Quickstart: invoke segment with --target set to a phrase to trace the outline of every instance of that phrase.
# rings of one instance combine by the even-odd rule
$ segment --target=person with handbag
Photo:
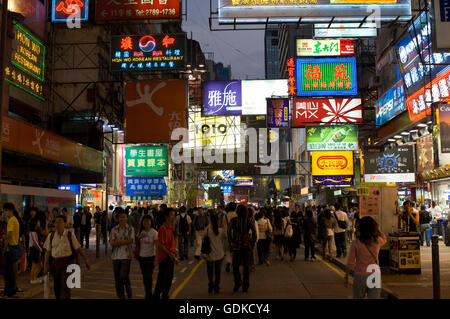
[[[303,223],[304,242],[305,248],[305,261],[316,261],[315,254],[315,243],[318,242],[317,231],[317,224],[313,216],[313,212],[312,212],[311,208],[307,208],[305,213],[306,217]],[[311,259],[309,259],[310,253],[311,255]]]
[[[269,254],[270,242],[272,238],[272,230],[273,232],[272,226],[268,218],[266,218],[267,212],[265,209],[261,209],[260,214],[261,218],[257,221],[259,230],[259,239],[257,243],[257,246],[259,263],[261,266],[264,262],[268,266],[270,266],[269,258]]]
[[[23,252],[23,247],[19,244],[20,228],[18,219],[14,216],[15,206],[11,203],[5,203],[3,206],[3,210],[7,220],[7,227],[6,234],[3,235],[5,260],[4,279],[5,283],[4,296],[6,298],[13,298],[17,297],[16,286],[16,277],[13,270],[18,268],[17,262],[21,259]]]
[[[336,258],[340,258],[342,256],[345,258],[347,254],[346,251],[346,230],[349,222],[347,214],[341,210],[340,204],[336,203],[334,206],[335,210],[333,214],[337,222],[335,226],[334,232],[334,236],[337,254]]]
[[[274,214],[274,228],[273,232],[274,238],[273,242],[275,246],[275,249],[276,259],[280,258],[282,262],[284,258],[284,244],[285,240],[284,235],[286,230],[287,224],[287,222],[285,218],[283,218],[282,211],[278,210],[280,209],[275,209]]]
[[[135,252],[135,258],[139,261],[141,272],[143,277],[143,281],[145,289],[145,299],[149,301],[152,297],[152,279],[154,268],[157,264],[156,256],[157,254],[157,248],[158,232],[153,228],[151,216],[145,214],[142,219],[140,228],[140,232],[137,237],[136,247]]]
[[[207,227],[205,236],[202,245],[208,247],[202,247],[202,253],[205,253],[206,257],[207,264],[208,288],[208,293],[212,293],[214,289],[214,293],[219,293],[220,289],[221,270],[222,264],[225,254],[224,248],[227,238],[227,234],[224,228],[219,228],[219,215],[214,213],[211,217],[211,224]]]
[[[379,299],[381,292],[381,286],[372,288],[367,285],[368,276],[373,275],[373,270],[369,271],[370,266],[374,265],[378,266],[379,262],[378,256],[380,249],[387,241],[386,237],[381,231],[376,221],[371,217],[366,216],[360,219],[358,226],[358,231],[355,239],[351,244],[349,256],[347,261],[346,274],[344,280],[344,286],[348,287],[348,275],[352,269],[354,271],[353,288],[354,299],[362,299],[367,295],[369,299]],[[379,272],[379,267],[375,267],[378,272],[380,283],[381,285],[381,275]]]

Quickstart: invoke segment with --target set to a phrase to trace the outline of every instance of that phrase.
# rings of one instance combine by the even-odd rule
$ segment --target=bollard
[[[439,249],[438,242],[439,236],[433,234],[432,239],[432,264],[433,286],[433,299],[440,299],[440,273],[439,254]]]
[[[96,258],[99,258],[100,256],[100,225],[96,225]]]

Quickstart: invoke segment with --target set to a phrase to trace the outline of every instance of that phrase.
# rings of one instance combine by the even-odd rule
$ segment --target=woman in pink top
[[[353,290],[355,299],[363,299],[367,293],[369,299],[377,299],[380,297],[381,289],[381,274],[379,271],[378,260],[379,250],[386,242],[386,237],[380,230],[376,221],[370,217],[362,217],[359,222],[356,235],[356,239],[351,243],[350,252],[347,262],[346,274],[343,285],[348,286],[348,275],[351,270],[354,270],[354,277]],[[369,286],[367,282],[368,277],[375,271],[378,271],[380,285],[373,284],[373,280],[369,280]]]

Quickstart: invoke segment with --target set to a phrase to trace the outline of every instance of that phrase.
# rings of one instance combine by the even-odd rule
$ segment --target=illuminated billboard
[[[312,159],[312,177],[314,186],[326,185],[345,186],[349,186],[353,185],[353,151],[314,151],[311,153]]]
[[[133,35],[111,36],[111,71],[144,71],[177,70],[186,68],[186,45],[187,41],[186,34],[156,34],[151,35]]]
[[[357,95],[357,83],[356,58],[326,58],[324,59],[297,59],[296,67],[297,81],[297,96],[319,96],[342,95]]]
[[[307,150],[310,151],[332,151],[336,150],[351,151],[358,151],[358,130],[357,126],[351,125],[337,125],[335,126],[327,125],[325,126],[308,126],[306,130]]]
[[[62,22],[66,23],[68,21],[88,21],[89,17],[89,0],[52,0],[52,12],[51,18],[52,22]]]
[[[99,21],[124,20],[133,20],[146,19],[150,20],[157,19],[180,19],[181,14],[180,0],[96,0],[96,20]]]
[[[267,128],[289,128],[290,124],[289,117],[289,99],[276,99],[269,98],[267,101]]]
[[[314,38],[343,38],[376,37],[377,33],[376,23],[365,23],[361,25],[361,27],[359,23],[334,23],[328,24],[314,24]]]
[[[355,44],[354,40],[336,39],[337,40],[326,39],[322,40],[304,39],[297,39],[296,47],[297,51],[297,56],[309,56],[313,57],[330,56],[340,56],[355,55]]]
[[[376,121],[377,127],[382,125],[396,116],[406,110],[406,106],[404,92],[403,83],[401,80],[397,83],[389,90],[375,103]]]
[[[409,21],[411,13],[411,4],[410,0],[288,0],[218,0],[218,15],[220,24],[234,23],[238,24],[255,23],[278,23],[299,22],[301,17],[301,22],[365,22],[373,10],[371,6],[377,4],[377,14],[372,18],[383,21]]]
[[[288,95],[288,79],[284,79],[280,80],[242,80],[242,115],[266,115],[266,99],[274,96],[279,97],[283,97]]]

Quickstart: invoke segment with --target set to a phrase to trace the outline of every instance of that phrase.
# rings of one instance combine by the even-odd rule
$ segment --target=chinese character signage
[[[203,101],[202,116],[217,116],[238,115],[242,115],[242,96],[241,81],[209,81],[204,84],[203,89]]]
[[[294,105],[292,127],[303,127],[309,124],[362,124],[362,102],[360,98],[310,98],[308,99],[294,99]]]
[[[372,4],[377,4],[377,18],[386,21],[398,20],[405,21],[410,20],[411,10],[410,0],[218,0],[218,15],[220,24],[234,23],[241,24],[259,23],[263,24],[270,20],[277,23],[293,23],[302,22],[306,23],[339,21],[356,22],[365,22],[369,13],[373,11]]]
[[[143,71],[178,70],[186,68],[186,34],[160,34],[156,35],[134,35],[112,36],[111,43],[111,71]]]
[[[307,148],[308,151],[326,151],[341,150],[354,151],[358,150],[358,131],[357,126],[351,125],[342,125],[334,126],[329,125],[325,126],[308,126],[306,130]]]
[[[403,145],[401,146],[395,146],[384,151],[378,148],[369,149],[364,152],[364,165],[365,173],[364,177],[366,182],[374,182],[397,183],[401,182],[406,183],[408,182],[415,183],[415,173],[413,153],[413,147],[410,145]]]
[[[434,44],[433,48],[437,51],[442,50],[450,51],[450,39],[448,35],[448,31],[450,28],[450,0],[433,0],[434,15],[433,24],[433,40]]]
[[[432,80],[431,84],[427,82],[426,86],[420,89],[416,92],[407,98],[407,106],[410,118],[413,123],[422,119],[426,116],[431,114],[431,106],[433,102],[448,101],[450,98],[450,65],[446,68]]]
[[[440,131],[440,135],[441,153],[450,153],[450,105],[448,104],[442,104],[438,106],[438,110],[439,122],[438,120]]]
[[[289,99],[277,99],[267,98],[267,127],[272,128],[289,128],[290,124],[289,119]]]
[[[150,197],[157,196],[159,197],[167,195],[167,190],[165,181],[163,177],[126,177],[126,196],[135,197]]]
[[[382,125],[396,116],[406,110],[406,106],[404,92],[403,84],[402,80],[400,80],[375,103],[376,121],[377,127]]]
[[[12,47],[13,47],[11,55],[10,65],[5,68],[4,73],[6,81],[26,91],[32,95],[44,101],[43,85],[45,70],[45,45],[42,43],[21,26],[16,23],[13,27],[14,38]]]
[[[126,123],[125,130],[125,137],[126,143],[155,143],[168,142],[172,140],[172,131],[177,128],[187,128],[187,82],[183,80],[168,80],[166,81],[150,81],[128,82],[125,85],[125,119]],[[178,140],[177,136],[174,140]]]
[[[96,0],[96,20],[99,21],[124,20],[130,20],[145,19],[149,20],[156,19],[180,19],[180,0]]]
[[[353,185],[353,151],[312,151],[312,168],[313,182],[314,186],[326,185],[349,186]]]
[[[327,56],[338,56],[355,55],[355,45],[354,40],[346,40],[342,39],[330,40],[326,39],[322,40],[304,39],[297,39],[297,56],[310,56],[314,57]]]
[[[64,22],[77,20],[80,21],[88,21],[89,17],[89,0],[52,0],[52,6],[51,11],[52,9],[52,22]]]
[[[168,172],[167,168],[168,166],[167,152],[167,148],[163,146],[156,146],[152,147],[127,147],[125,155],[126,165],[126,176],[167,176]]]
[[[290,58],[287,63],[288,81],[289,88],[288,89],[288,95],[291,96],[296,96],[296,80],[295,63],[293,58]]]
[[[423,88],[424,84],[443,72],[450,62],[450,53],[433,53],[432,49],[431,20],[430,16],[424,12],[414,20],[413,25],[411,25],[395,46],[399,58],[399,62],[405,88],[406,96],[410,96],[419,90]]]
[[[327,58],[325,59],[297,59],[296,71],[297,73],[297,96],[317,96],[340,95],[357,95],[356,58]]]

